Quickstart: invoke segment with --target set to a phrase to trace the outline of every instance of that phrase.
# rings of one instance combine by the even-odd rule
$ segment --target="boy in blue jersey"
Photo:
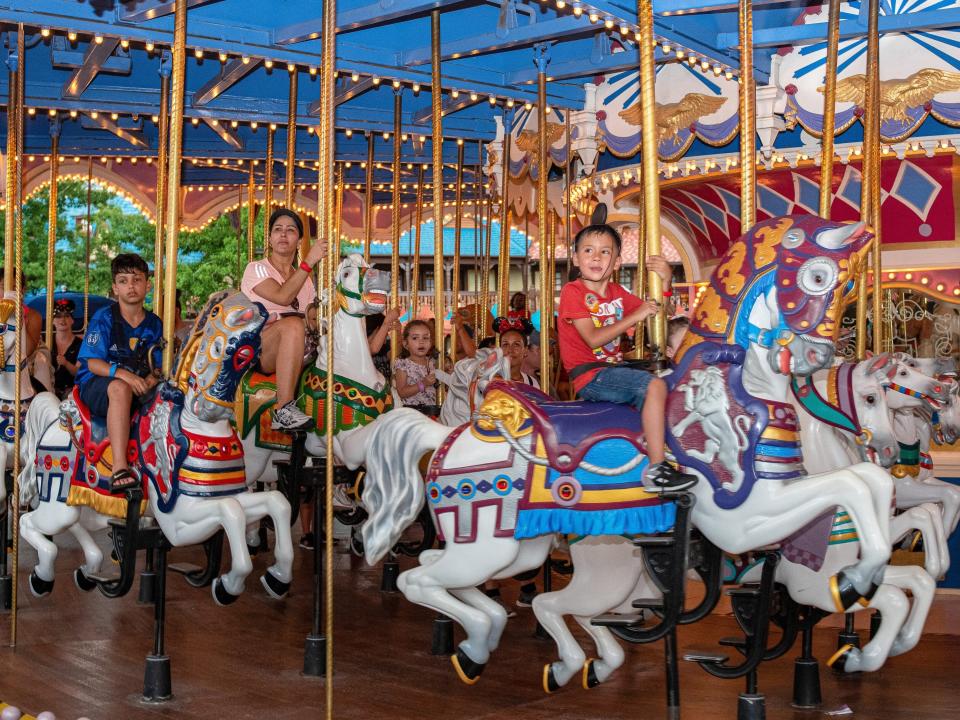
[[[142,397],[156,385],[158,378],[151,372],[149,355],[153,352],[153,367],[159,369],[161,360],[162,322],[158,316],[144,308],[143,303],[150,285],[148,277],[149,269],[145,261],[135,253],[124,253],[115,257],[111,265],[113,295],[118,301],[98,311],[90,320],[85,338],[79,353],[76,380],[81,400],[89,407],[91,414],[105,418],[113,455],[112,492],[120,492],[138,486],[139,480],[128,466],[126,455],[134,399]]]

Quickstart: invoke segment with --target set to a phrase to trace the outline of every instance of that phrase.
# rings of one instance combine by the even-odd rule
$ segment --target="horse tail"
[[[34,397],[26,413],[24,424],[24,432],[21,442],[20,451],[22,467],[19,477],[19,502],[22,507],[29,507],[39,494],[34,462],[38,447],[44,435],[51,426],[59,423],[59,411],[60,401],[53,393],[43,392]]]
[[[361,530],[367,564],[374,565],[395,545],[401,534],[413,521],[419,512],[424,500],[424,484],[418,467],[423,454],[438,448],[450,432],[451,428],[438,424],[411,408],[398,408],[380,416],[372,423],[366,451],[366,472],[361,500],[370,515]]]
[[[733,424],[739,439],[738,446],[738,452],[741,452],[747,449],[749,445],[749,441],[747,436],[750,426],[750,419],[745,415],[739,415],[735,417]]]

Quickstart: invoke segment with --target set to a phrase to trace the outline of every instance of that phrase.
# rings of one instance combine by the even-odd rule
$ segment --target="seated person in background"
[[[387,308],[384,313],[366,316],[366,327],[369,350],[375,366],[388,382],[392,379],[392,371],[390,364],[390,337],[392,330],[400,328],[399,318],[403,312],[403,308]]]
[[[611,279],[621,266],[621,239],[616,230],[607,225],[591,225],[580,231],[574,239],[574,263],[580,272],[580,278],[565,285],[561,293],[559,308],[559,330],[561,359],[579,396],[588,401],[628,404],[641,412],[646,449],[651,464],[645,475],[648,481],[663,489],[684,490],[698,482],[696,476],[680,472],[665,460],[665,408],[667,389],[663,380],[641,369],[621,366],[620,336],[659,311],[657,302],[640,300]],[[669,294],[672,275],[669,264],[661,256],[650,256],[647,267],[663,277],[664,292]]]
[[[519,330],[510,328],[500,334],[500,345],[504,354],[510,360],[511,380],[529,385],[539,389],[540,385],[538,381],[534,376],[523,371],[523,365],[528,351],[527,336]]]
[[[78,369],[78,356],[83,340],[73,333],[73,314],[75,310],[75,303],[69,299],[61,299],[54,302],[53,319],[53,324],[55,332],[54,341],[54,379],[55,393],[59,398],[64,399],[74,385],[74,379]]]
[[[40,314],[27,306],[23,302],[23,296],[26,290],[25,279],[21,270],[20,277],[21,293],[20,297],[23,316],[23,321],[22,325],[26,332],[22,335],[23,341],[23,347],[21,351],[21,357],[25,359],[29,380],[35,392],[54,392],[53,370],[49,352],[41,342],[43,329],[43,320]],[[0,282],[4,281],[4,269],[0,266]]]
[[[432,344],[429,325],[424,320],[412,320],[405,326],[402,337],[403,349],[401,356],[394,363],[394,389],[403,401],[404,405],[413,407],[436,406],[437,401],[435,365],[431,356]]]
[[[127,465],[126,451],[133,407],[157,384],[158,376],[151,372],[150,359],[152,354],[154,368],[159,371],[162,355],[161,351],[162,323],[158,316],[144,308],[143,302],[149,288],[148,265],[138,254],[125,253],[116,256],[111,264],[112,288],[117,301],[98,311],[90,320],[87,332],[79,353],[79,367],[76,378],[81,401],[87,405],[92,415],[105,417],[112,450],[113,474],[110,489],[116,493],[139,485],[139,480]]]
[[[320,238],[312,245],[299,265],[295,264],[296,255],[303,233],[303,226],[298,214],[285,208],[279,208],[272,213],[269,222],[269,257],[250,262],[245,269],[240,290],[252,300],[262,303],[270,315],[262,332],[262,352],[259,364],[264,374],[276,373],[276,405],[271,426],[274,430],[289,431],[305,431],[314,428],[314,420],[298,409],[295,400],[295,391],[302,368],[305,346],[305,331],[304,312],[317,296],[310,276],[315,265],[327,253],[327,242]]]
[[[666,356],[672,360],[676,351],[680,346],[687,331],[690,323],[688,318],[684,316],[678,316],[670,319],[667,325],[667,341]]]
[[[175,353],[179,351],[190,336],[193,326],[193,324],[183,318],[182,313],[181,290],[178,288],[176,292],[174,337],[175,335]]]

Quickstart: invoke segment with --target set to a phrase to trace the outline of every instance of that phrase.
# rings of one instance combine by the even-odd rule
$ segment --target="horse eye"
[[[876,399],[874,395],[867,395],[866,400],[867,404],[872,405],[874,404]]]
[[[901,371],[900,374],[901,377],[907,377],[908,375],[909,374],[905,371]]]

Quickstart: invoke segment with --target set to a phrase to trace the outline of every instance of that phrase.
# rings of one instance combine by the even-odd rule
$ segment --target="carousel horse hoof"
[[[596,659],[589,658],[584,665],[582,673],[582,685],[583,689],[588,690],[597,687],[601,682],[596,674],[594,664]]]
[[[475,684],[478,680],[485,667],[485,663],[477,663],[470,659],[463,650],[458,648],[456,653],[451,656],[451,661],[458,675],[463,682],[469,685]]]
[[[842,570],[830,579],[830,589],[837,611],[843,613],[857,603],[864,607],[868,606],[879,585],[873,584],[865,595],[861,595],[845,572]]]
[[[76,568],[74,572],[74,581],[78,589],[84,592],[89,592],[93,590],[97,587],[97,582],[89,578],[84,574],[81,568]]]
[[[548,663],[543,668],[542,686],[545,693],[550,694],[554,693],[562,687],[557,681],[554,674],[552,664]]]
[[[836,672],[841,673],[847,672],[846,665],[849,658],[854,650],[853,644],[845,644],[827,661],[826,665]]]
[[[29,585],[31,593],[36,597],[43,597],[50,594],[54,586],[54,581],[49,581],[41,579],[35,572],[32,572],[29,577]]]
[[[275,599],[282,599],[286,597],[290,588],[290,583],[281,581],[268,571],[263,574],[260,579],[261,583],[269,596]]]
[[[217,578],[212,584],[212,593],[215,603],[219,606],[224,607],[230,605],[238,599],[239,595],[234,595],[227,591],[223,585],[221,578]]]

